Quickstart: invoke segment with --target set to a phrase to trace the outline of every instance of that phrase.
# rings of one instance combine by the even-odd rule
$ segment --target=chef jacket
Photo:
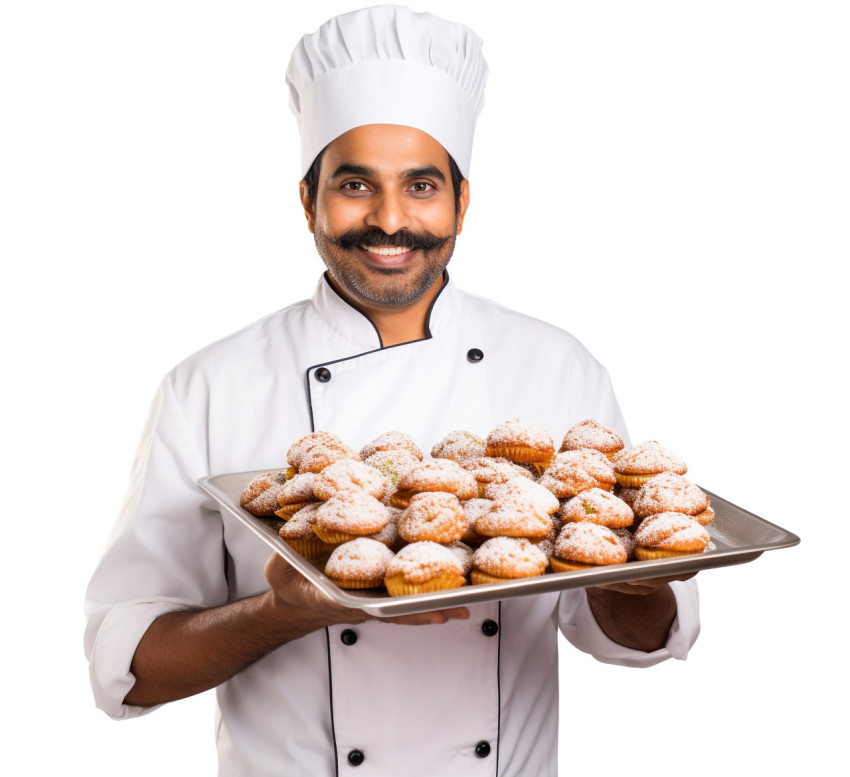
[[[204,475],[284,467],[289,445],[315,429],[331,430],[356,449],[388,430],[408,432],[425,451],[450,431],[463,428],[482,434],[511,417],[528,415],[557,436],[587,417],[626,432],[606,371],[569,333],[457,289],[447,277],[426,318],[427,338],[383,349],[376,326],[340,297],[323,276],[312,299],[292,305],[199,352],[175,368],[160,385],[133,469],[130,489],[107,549],[88,588],[86,646],[96,704],[114,718],[136,717],[151,710],[122,703],[134,682],[129,666],[138,642],[154,618],[172,610],[215,606],[263,592],[267,546],[200,491],[195,482]],[[448,777],[557,774],[557,625],[573,645],[605,662],[646,667],[669,657],[684,658],[699,632],[696,583],[673,583],[679,611],[665,648],[646,654],[609,641],[596,623],[582,589],[471,605],[471,619],[418,627],[375,622],[326,628],[280,647],[217,688],[217,741],[221,775],[438,775]]]

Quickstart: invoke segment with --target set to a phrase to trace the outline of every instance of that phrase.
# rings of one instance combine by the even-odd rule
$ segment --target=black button
[[[365,760],[365,756],[363,752],[357,749],[350,751],[347,757],[348,762],[353,766],[358,766],[362,764]],[[489,751],[489,744],[488,746],[488,753]]]
[[[347,646],[354,645],[357,641],[358,637],[357,633],[353,630],[349,629],[344,629],[341,633],[340,637],[343,644]]]
[[[477,348],[473,348],[468,351],[467,356],[468,361],[475,363],[480,362],[484,358],[484,354],[481,350]]]
[[[484,634],[489,637],[495,636],[499,630],[499,626],[497,622],[493,620],[489,619],[482,623],[481,629]]]
[[[484,758],[488,756],[491,752],[491,748],[490,744],[486,741],[481,741],[475,745],[475,752],[476,756],[480,758]]]
[[[330,370],[325,367],[320,367],[314,372],[316,380],[320,382],[325,383],[329,382],[331,378],[331,374]]]

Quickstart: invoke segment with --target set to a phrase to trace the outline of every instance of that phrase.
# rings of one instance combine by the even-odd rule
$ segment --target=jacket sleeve
[[[666,646],[659,650],[649,653],[624,647],[608,638],[597,623],[593,615],[584,590],[564,592],[561,596],[558,614],[561,631],[574,646],[603,662],[633,667],[648,667],[670,658],[685,659],[699,634],[699,600],[696,579],[669,583],[677,602],[677,615],[670,630]]]
[[[132,472],[128,492],[104,554],[90,582],[86,597],[85,651],[90,663],[90,678],[97,706],[116,719],[138,716],[152,709],[123,705],[123,700],[135,681],[129,669],[136,646],[153,620],[168,611],[213,606],[226,600],[225,557],[220,513],[206,504],[196,480],[207,473],[207,464],[181,410],[170,375],[161,384],[148,419]]]

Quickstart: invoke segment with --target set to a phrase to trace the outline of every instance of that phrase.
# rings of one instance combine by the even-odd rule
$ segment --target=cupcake
[[[484,439],[470,432],[463,430],[457,430],[450,433],[432,447],[431,456],[436,459],[441,458],[453,460],[461,464],[470,459],[475,459],[485,456],[486,444]]]
[[[597,488],[608,491],[612,489],[616,481],[615,474],[610,462],[604,454],[596,450],[583,449],[557,453],[550,466],[542,475],[538,482],[560,499],[572,497],[590,488]]]
[[[408,435],[402,432],[396,431],[389,431],[380,435],[362,448],[360,452],[360,456],[364,461],[369,457],[379,452],[390,451],[405,451],[415,458],[420,461],[423,459],[423,453],[414,440]]]
[[[330,499],[319,506],[313,531],[326,543],[337,544],[378,532],[386,525],[390,518],[388,508],[372,496],[361,490],[350,490],[337,493]]]
[[[296,475],[285,483],[277,498],[279,509],[274,513],[279,517],[286,520],[308,504],[320,502],[313,492],[313,485],[317,477],[316,473],[306,473],[301,475]]]
[[[566,432],[559,452],[584,449],[592,449],[600,452],[610,459],[615,454],[624,448],[623,438],[615,431],[593,419],[587,419],[573,426]]]
[[[408,595],[453,589],[465,585],[466,581],[461,564],[454,553],[445,546],[426,541],[413,543],[402,548],[391,561],[386,572],[385,583],[388,593],[392,596]]]
[[[383,496],[387,487],[386,479],[378,470],[360,461],[349,459],[342,459],[326,467],[315,479],[313,485],[313,493],[319,500],[326,501],[339,492],[350,490],[362,490],[379,501]]]
[[[495,583],[542,575],[546,569],[547,561],[545,554],[526,539],[516,539],[508,537],[497,537],[488,540],[473,553],[470,580],[473,584]]]
[[[265,473],[252,479],[246,486],[240,496],[240,505],[249,512],[258,517],[273,517],[279,508],[278,497],[286,482],[286,474],[283,470]]]
[[[429,541],[446,544],[460,540],[468,530],[468,522],[457,497],[452,494],[439,492],[422,492],[411,497],[409,505],[398,518],[398,531],[400,536],[408,542]]]
[[[287,459],[292,469],[288,474],[291,478],[296,472],[300,474],[307,472],[318,473],[331,464],[341,459],[360,459],[359,454],[334,434],[324,431],[317,431],[303,438],[291,446],[287,454]]]
[[[641,518],[664,512],[677,512],[691,516],[702,525],[708,525],[715,515],[710,507],[708,496],[692,482],[681,475],[670,472],[665,472],[651,478],[639,490],[634,502],[634,510],[636,515]]]
[[[606,527],[586,522],[565,524],[555,544],[554,551],[550,559],[550,564],[554,572],[579,571],[598,567],[625,563],[627,559],[627,552],[612,531]]]
[[[532,481],[535,477],[522,466],[501,458],[484,457],[465,460],[461,466],[474,477],[478,485],[478,495],[483,497],[486,486],[493,483],[503,483],[515,477],[523,477]]]
[[[696,554],[704,552],[709,547],[710,537],[706,529],[689,516],[674,512],[664,512],[645,518],[634,534],[635,555],[638,560],[647,560]]]
[[[326,558],[334,548],[334,544],[324,542],[312,531],[316,521],[316,515],[321,503],[316,502],[305,507],[294,514],[279,530],[279,536],[294,550],[306,559],[311,560]]]
[[[687,466],[680,458],[656,441],[646,441],[620,452],[613,457],[612,462],[617,482],[624,487],[641,487],[652,477],[663,472],[673,472],[680,475],[686,474]]]
[[[396,507],[406,508],[413,494],[424,492],[441,492],[454,494],[458,499],[463,500],[478,496],[478,487],[475,479],[455,462],[447,459],[434,459],[420,464],[408,470],[399,478],[396,491],[391,498],[391,504]]]
[[[339,545],[335,548],[326,562],[324,572],[327,577],[339,587],[349,589],[382,588],[387,568],[394,556],[393,552],[382,543],[366,538],[359,538]]]
[[[554,444],[550,435],[540,424],[528,418],[516,416],[493,429],[488,435],[486,442],[486,456],[491,457],[502,457],[514,462],[533,465],[539,474],[549,465],[554,453]]]
[[[630,526],[634,521],[634,514],[631,508],[623,501],[615,496],[610,492],[595,487],[581,492],[563,504],[558,514],[565,523],[586,522],[594,523],[611,528],[618,528]]]

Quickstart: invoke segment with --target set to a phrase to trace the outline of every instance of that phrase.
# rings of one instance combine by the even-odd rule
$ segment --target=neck
[[[380,335],[383,348],[426,338],[428,334],[426,327],[426,318],[431,305],[444,284],[444,276],[440,276],[421,298],[407,305],[394,307],[379,307],[351,297],[328,273],[327,277],[334,290],[351,305],[365,315],[376,327]]]

